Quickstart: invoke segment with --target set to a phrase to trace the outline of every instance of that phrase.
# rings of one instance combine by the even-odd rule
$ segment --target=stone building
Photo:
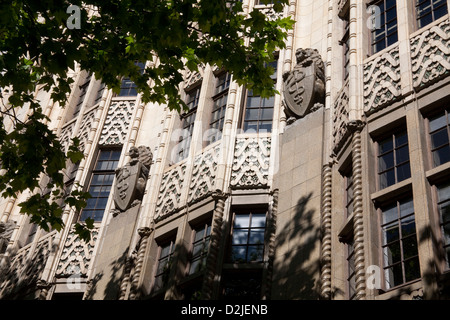
[[[229,74],[207,64],[196,73],[186,72],[181,92],[190,109],[181,115],[160,105],[142,103],[133,83],[123,78],[121,93],[115,95],[85,70],[74,70],[74,88],[65,108],[52,103],[44,91],[36,93],[65,147],[71,137],[79,137],[86,157],[67,171],[67,189],[79,182],[92,196],[83,212],[64,211],[65,230],[47,233],[31,224],[19,211],[18,203],[29,195],[23,194],[17,200],[3,199],[0,203],[1,295],[3,299],[221,299],[240,297],[255,299],[445,299],[449,297],[450,221],[450,41],[449,0],[292,0],[282,13],[296,20],[295,28],[289,33],[286,48],[277,52],[273,81],[280,94],[266,100],[237,85]],[[74,233],[71,224],[91,216],[97,224],[90,243],[83,243]],[[245,10],[262,10],[273,17],[272,9],[256,0],[243,0]]]

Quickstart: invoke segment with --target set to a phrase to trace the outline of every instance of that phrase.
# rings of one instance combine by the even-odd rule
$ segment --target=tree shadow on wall
[[[307,207],[313,196],[312,192],[307,195],[302,197],[298,201],[290,220],[283,229],[277,230],[276,237],[276,250],[277,257],[274,263],[274,270],[271,299],[294,299],[315,300],[319,298],[320,260],[320,216],[316,216],[316,210]],[[316,223],[313,221],[317,219]]]
[[[109,265],[110,268],[109,279],[104,279],[106,273],[102,272],[97,273],[91,280],[88,291],[85,296],[84,300],[118,300],[120,293],[120,287],[126,262],[128,250],[128,247],[122,254],[121,256],[111,262]],[[101,298],[97,295],[97,291],[100,291],[103,290],[103,294]]]

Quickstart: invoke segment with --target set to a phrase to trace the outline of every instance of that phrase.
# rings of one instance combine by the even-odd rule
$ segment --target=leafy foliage
[[[61,200],[78,210],[82,209],[88,195],[77,188],[68,196],[64,194],[64,178],[62,172],[69,158],[74,164],[82,159],[76,140],[67,153],[63,151],[57,137],[46,125],[48,119],[33,94],[36,88],[50,92],[52,101],[65,105],[73,81],[68,72],[78,63],[81,68],[93,73],[115,92],[120,91],[120,77],[128,77],[135,82],[144,102],[155,102],[168,105],[172,109],[179,110],[186,107],[179,94],[179,86],[182,81],[182,70],[186,67],[194,72],[201,63],[215,65],[231,73],[236,81],[264,97],[277,94],[270,76],[274,70],[267,64],[274,59],[274,51],[285,47],[287,32],[294,24],[290,17],[270,20],[257,9],[244,14],[241,0],[207,0],[46,0],[40,1],[15,0],[0,2],[0,85],[2,98],[8,102],[1,107],[0,148],[0,160],[3,171],[0,177],[0,189],[2,197],[14,197],[28,189],[33,195],[21,205],[22,212],[29,214],[32,222],[38,223],[44,229],[63,227],[61,204],[56,200]],[[66,28],[69,15],[66,11],[71,4],[80,7],[81,28],[77,29]],[[77,225],[76,230],[85,239],[89,239],[87,231],[93,224],[89,221],[83,225]],[[273,0],[273,10],[280,12],[288,0]],[[16,114],[18,109],[28,107],[28,118],[22,122]],[[135,61],[151,61],[142,74],[136,65]],[[13,130],[7,130],[4,124],[7,117],[14,125]],[[42,192],[43,175],[49,181],[45,188],[49,193]]]

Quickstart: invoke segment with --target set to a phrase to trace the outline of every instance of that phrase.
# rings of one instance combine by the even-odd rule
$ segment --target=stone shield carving
[[[130,148],[129,154],[131,159],[129,163],[122,167],[117,169],[115,173],[116,177],[116,181],[114,187],[114,201],[116,210],[115,215],[122,211],[125,211],[136,204],[136,201],[140,201],[143,197],[150,167],[152,155],[150,149],[146,147],[141,146],[137,148],[135,147]]]
[[[317,50],[308,48],[309,49],[297,49],[296,56],[297,63],[293,70],[283,74],[283,87],[285,107],[285,112],[288,117],[302,118],[313,110],[314,105],[324,103],[325,91],[325,79],[324,64]]]

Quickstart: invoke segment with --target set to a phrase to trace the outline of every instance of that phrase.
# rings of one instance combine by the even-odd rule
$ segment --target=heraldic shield
[[[305,116],[314,104],[314,87],[316,80],[315,65],[311,65],[304,68],[296,68],[286,76],[286,78],[283,84],[284,94],[285,100],[287,107],[286,113],[290,116],[298,118]]]
[[[133,201],[140,196],[141,191],[138,187],[142,173],[142,165],[140,162],[136,162],[132,165],[128,164],[116,170],[116,181],[114,189],[115,197],[114,195],[114,200],[116,208],[122,211],[124,211],[131,207]]]
[[[317,50],[309,48],[305,49],[300,48],[296,52],[296,57],[297,63],[292,71],[283,74],[283,85],[285,108],[285,112],[288,117],[301,118],[313,111],[315,103],[323,104],[325,95],[325,75],[324,64]]]

